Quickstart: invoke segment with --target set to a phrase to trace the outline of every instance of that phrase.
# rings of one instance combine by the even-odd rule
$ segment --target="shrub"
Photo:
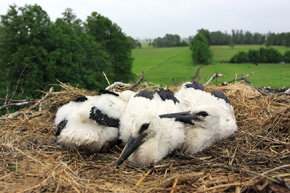
[[[244,63],[248,62],[257,63],[278,63],[282,61],[283,57],[281,53],[277,50],[273,48],[261,48],[258,50],[249,50],[248,53],[247,53],[243,51],[239,51],[239,53],[233,56],[230,61],[232,63]],[[289,59],[290,57],[290,53],[288,57]]]
[[[256,63],[260,62],[259,61],[259,51],[257,50],[250,50],[252,49],[249,50],[247,56],[248,54],[248,58],[249,62]]]
[[[259,53],[259,62],[262,63],[278,63],[282,61],[282,57],[283,58],[281,53],[277,50],[273,48],[260,48]]]
[[[248,56],[246,52],[242,51],[239,51],[238,54],[234,55],[231,59],[230,62],[233,63],[245,63],[249,62]]]
[[[285,52],[284,55],[284,62],[289,63],[290,63],[290,50],[289,50]]]

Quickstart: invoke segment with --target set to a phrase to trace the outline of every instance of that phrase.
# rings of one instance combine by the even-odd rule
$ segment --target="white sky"
[[[7,14],[10,5],[14,3],[19,7],[28,4],[39,4],[48,14],[53,22],[57,17],[62,17],[62,14],[66,8],[72,8],[77,17],[84,21],[94,11],[95,11],[108,18],[119,26],[126,35],[141,39],[162,37],[167,33],[180,35],[182,38],[194,35],[198,29],[204,28],[210,31],[226,31],[230,34],[232,29],[240,29],[255,32],[266,33],[270,31],[275,33],[290,32],[290,0],[195,0],[78,0],[0,0],[0,15]]]

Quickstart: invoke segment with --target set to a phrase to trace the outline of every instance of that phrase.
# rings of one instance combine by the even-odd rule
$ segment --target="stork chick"
[[[120,121],[120,139],[125,143],[127,143],[120,157],[116,163],[118,165],[122,164],[126,159],[134,165],[145,166],[156,163],[172,152],[174,150],[180,147],[184,140],[184,131],[182,123],[169,118],[160,118],[158,115],[170,112],[178,112],[177,101],[172,92],[168,90],[160,89],[154,95],[149,91],[141,91],[131,98],[123,115]]]
[[[130,91],[124,93],[120,94],[108,92],[102,94],[97,96],[86,96],[70,102],[60,107],[56,115],[55,122],[57,126],[57,133],[56,131],[57,142],[66,147],[72,149],[77,148],[92,152],[99,151],[105,147],[104,151],[107,151],[106,146],[107,142],[112,142],[118,140],[118,120],[125,109],[129,96],[135,94]],[[94,119],[97,117],[92,109],[98,109],[102,114],[108,116],[109,120],[113,120],[114,124],[104,121],[101,123]]]
[[[236,121],[234,113],[234,109],[229,100],[223,92],[212,91],[213,95],[209,93],[204,91],[204,87],[200,84],[196,82],[191,83],[189,82],[184,84],[183,84],[181,88],[175,93],[175,97],[180,101],[180,107],[183,112],[173,114],[169,114],[160,117],[175,118],[180,121],[185,123],[185,129],[186,135],[185,140],[180,150],[186,153],[193,154],[204,149],[221,140],[233,134],[237,129]]]

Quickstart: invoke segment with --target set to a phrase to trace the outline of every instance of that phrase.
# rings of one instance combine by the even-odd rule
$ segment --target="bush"
[[[259,62],[262,63],[278,63],[282,61],[282,57],[283,58],[281,53],[277,50],[273,48],[260,48],[259,53]]]
[[[282,61],[283,57],[281,53],[277,50],[273,48],[261,48],[258,50],[249,50],[248,53],[241,51],[237,54],[232,57],[230,61],[232,63],[244,63],[248,62],[257,63],[278,63]],[[289,59],[290,59],[290,54],[288,55]]]
[[[191,43],[192,57],[194,64],[207,64],[211,63],[212,57],[207,39],[200,33],[198,33],[193,39]]]
[[[238,54],[234,55],[231,59],[230,62],[233,63],[245,63],[249,62],[248,55],[247,53],[243,51],[239,51]]]
[[[290,50],[289,50],[285,52],[284,55],[284,62],[289,63],[290,63]]]
[[[252,49],[249,50],[247,56],[248,54],[248,58],[249,62],[256,63],[260,62],[259,61],[259,51],[257,50],[250,50]]]

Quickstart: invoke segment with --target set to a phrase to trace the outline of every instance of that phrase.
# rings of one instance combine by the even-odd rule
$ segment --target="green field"
[[[197,80],[202,83],[205,83],[213,74],[217,72],[225,75],[225,77],[213,82],[212,84],[220,83],[226,81],[230,81],[236,78],[240,78],[244,74],[248,74],[255,73],[247,79],[256,86],[269,86],[277,88],[280,88],[284,86],[290,86],[290,64],[260,64],[256,66],[252,64],[237,64],[221,63],[221,61],[227,61],[235,54],[242,50],[246,51],[250,49],[260,49],[260,45],[246,45],[242,46],[236,46],[232,48],[228,46],[212,46],[211,50],[213,54],[213,62],[211,65],[203,66],[200,71],[199,76]],[[195,65],[194,67],[191,57],[191,50],[187,47],[159,48],[145,47],[141,49],[134,49],[132,53],[134,58],[133,67],[133,72],[139,76],[142,69],[144,72],[144,80],[153,82],[154,83],[158,83],[162,86],[167,85],[176,85],[172,80],[173,79],[180,82],[190,81],[195,74],[200,65]],[[278,49],[283,54],[288,48],[280,46],[274,48]]]

